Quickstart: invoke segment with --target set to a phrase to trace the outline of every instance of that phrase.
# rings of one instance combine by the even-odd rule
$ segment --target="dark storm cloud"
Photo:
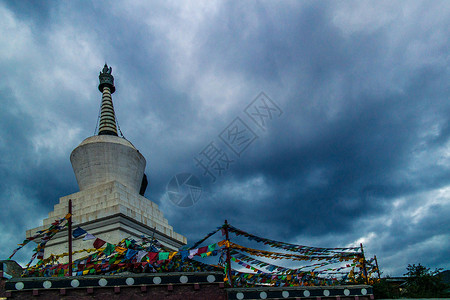
[[[448,227],[450,158],[448,154],[449,120],[448,20],[443,17],[449,8],[445,2],[432,5],[416,2],[392,4],[313,2],[273,4],[269,2],[181,4],[174,8],[164,3],[153,3],[150,7],[136,3],[100,2],[84,5],[74,2],[36,5],[7,2],[4,9],[13,15],[7,24],[18,32],[17,53],[1,62],[2,76],[15,67],[19,67],[10,81],[0,89],[8,109],[2,112],[2,162],[3,187],[23,188],[20,195],[42,205],[44,215],[60,197],[77,191],[68,159],[71,149],[93,132],[100,96],[96,88],[98,71],[105,60],[113,67],[117,90],[113,97],[119,123],[124,134],[146,157],[150,184],[146,196],[159,204],[173,228],[193,242],[227,219],[237,226],[257,234],[297,243],[336,247],[361,242],[365,243],[368,254],[376,254],[388,273],[400,275],[408,263],[424,262],[432,267],[448,267]],[[283,114],[270,122],[265,132],[253,127],[259,137],[214,185],[195,165],[193,159],[210,141],[219,141],[218,134],[237,116],[242,116],[249,126],[255,126],[242,112],[261,90],[265,92],[283,109]],[[183,209],[173,206],[164,196],[166,182],[179,171],[198,174],[205,189],[202,199],[194,206]],[[19,92],[19,78],[36,88],[35,78],[20,71],[35,60],[30,69],[46,77],[43,84],[56,83],[51,91],[36,91],[32,98]],[[17,233],[36,225],[29,222],[6,227]],[[61,148],[56,141],[63,136],[65,127],[73,130]],[[20,53],[29,43],[36,48],[28,57]],[[30,110],[40,107],[44,117],[33,116]],[[2,194],[2,204],[11,195]],[[12,245],[1,252],[5,257]],[[14,215],[19,212],[9,206]]]
[[[382,78],[383,66],[376,64],[386,59],[385,46],[387,42],[386,32],[359,34],[350,39],[344,38],[330,22],[331,12],[319,7],[307,7],[301,15],[289,16],[288,12],[280,24],[287,23],[291,29],[277,36],[277,42],[271,42],[271,37],[258,39],[264,29],[251,31],[249,40],[241,38],[242,25],[235,29],[227,24],[240,24],[229,19],[244,19],[238,14],[226,13],[222,16],[213,16],[222,24],[209,29],[211,40],[206,43],[205,52],[210,53],[222,64],[230,69],[248,72],[259,79],[272,78],[277,79],[278,71],[274,66],[283,65],[282,59],[273,58],[277,52],[271,49],[286,48],[285,56],[290,58],[290,64],[299,69],[290,74],[295,78],[305,79],[301,72],[308,71],[307,87],[300,83],[297,87],[302,93],[284,103],[287,114],[283,115],[282,126],[272,130],[274,136],[266,137],[268,143],[238,163],[231,172],[239,181],[258,176],[266,179],[272,192],[268,199],[255,199],[250,203],[225,198],[217,201],[209,201],[208,206],[217,206],[212,215],[224,215],[236,220],[251,219],[254,230],[261,231],[260,226],[270,224],[274,234],[288,238],[303,233],[323,235],[329,232],[340,233],[358,229],[353,225],[358,219],[374,217],[390,210],[389,204],[397,198],[448,185],[449,177],[448,167],[442,166],[433,166],[429,169],[420,168],[419,174],[409,171],[417,147],[428,147],[428,141],[420,136],[434,126],[448,123],[445,113],[448,109],[444,95],[435,91],[447,87],[448,71],[441,66],[425,67],[402,74],[402,93],[396,93],[389,90],[368,91],[372,81],[375,88]],[[331,95],[337,72],[344,79],[340,103],[330,103],[328,98],[321,99],[321,90],[329,90]],[[308,178],[315,170],[320,173],[325,183],[320,186],[308,186]],[[404,233],[403,239],[413,244],[418,240],[422,240],[430,231],[416,237],[413,231]],[[303,132],[302,119],[310,120],[314,125],[314,138]],[[339,113],[335,116],[329,116],[327,109],[335,104]],[[361,70],[371,69],[375,76],[363,74]],[[189,212],[198,218],[204,211],[197,206],[199,213]],[[258,20],[265,20],[264,14],[258,14]],[[430,117],[436,118],[436,123],[428,123]],[[446,142],[439,132],[437,139]],[[398,240],[389,247],[400,246]],[[430,96],[436,98],[430,106]]]
[[[5,1],[4,3],[10,10],[14,12],[17,17],[27,22],[31,21],[40,27],[44,27],[46,23],[50,20],[52,9],[54,7],[52,1],[39,1],[26,0],[22,1]]]
[[[36,221],[47,216],[46,208],[51,207],[60,196],[74,188],[72,182],[60,175],[68,172],[64,162],[55,157],[47,159],[41,164],[37,161],[32,139],[37,132],[38,127],[33,120],[33,115],[16,104],[17,100],[11,90],[5,89],[0,92],[3,108],[0,113],[1,120],[0,125],[1,136],[0,153],[0,176],[2,180],[0,184],[0,191],[1,203],[0,217],[2,221],[0,226],[3,245],[1,252],[3,258],[8,257],[16,246],[24,237],[24,231],[36,225]],[[25,252],[19,253],[16,258],[20,261],[28,260],[29,254]]]

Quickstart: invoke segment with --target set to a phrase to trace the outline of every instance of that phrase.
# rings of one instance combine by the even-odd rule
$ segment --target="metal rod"
[[[152,235],[150,243],[150,248],[153,247],[154,235],[155,235],[156,227],[157,226],[154,226]]]
[[[374,257],[376,265],[377,271],[379,278],[380,280],[381,278],[380,272],[379,268],[376,255],[374,255]]]
[[[363,259],[363,269],[364,275],[366,279],[366,283],[369,284],[368,274],[367,271],[366,267],[366,263],[363,247],[362,243],[360,243],[361,250]]]
[[[69,261],[68,276],[72,276],[72,201],[73,200],[69,199],[69,212],[70,216],[68,220],[68,243]]]
[[[231,268],[230,250],[229,243],[228,224],[227,220],[225,220],[225,225],[224,227],[226,236],[227,246],[227,257],[226,259],[228,272],[228,276],[229,282],[231,287],[233,287],[232,275]]]

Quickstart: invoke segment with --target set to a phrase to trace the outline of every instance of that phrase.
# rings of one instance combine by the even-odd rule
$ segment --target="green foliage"
[[[400,294],[398,287],[393,286],[393,285],[388,283],[387,280],[390,278],[383,278],[373,283],[373,292],[376,299],[388,299],[399,298]]]
[[[449,287],[444,283],[443,283],[439,275],[441,269],[437,269],[434,271],[430,271],[430,268],[426,268],[420,264],[416,265],[414,264],[412,265],[408,265],[407,269],[407,273],[403,274],[407,276],[407,280],[405,285],[405,289],[404,296],[412,298],[432,298],[448,296],[449,294],[445,291]]]

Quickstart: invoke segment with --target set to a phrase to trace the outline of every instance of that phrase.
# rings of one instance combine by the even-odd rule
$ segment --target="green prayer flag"
[[[103,251],[106,256],[107,256],[111,255],[114,251],[115,250],[115,246],[109,243],[107,243],[107,245],[104,250],[105,251]]]
[[[208,248],[208,252],[211,252],[215,250],[217,245],[216,243],[209,245]]]
[[[165,260],[169,258],[169,256],[170,252],[159,252],[158,259],[159,260]]]

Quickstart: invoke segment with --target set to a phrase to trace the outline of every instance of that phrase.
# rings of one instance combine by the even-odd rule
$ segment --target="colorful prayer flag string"
[[[249,240],[258,242],[259,243],[263,243],[272,247],[278,248],[289,251],[294,252],[303,253],[308,255],[321,253],[322,254],[329,254],[340,253],[344,252],[345,253],[358,252],[360,249],[360,247],[355,247],[333,248],[328,248],[312,247],[281,242],[260,237],[246,232],[235,227],[231,225],[228,225],[228,230],[234,233],[238,236],[242,235],[248,238]]]
[[[22,248],[31,241],[32,241],[42,236],[41,241],[38,246],[35,250],[39,254],[38,258],[42,256],[43,258],[43,251],[46,243],[58,232],[63,228],[61,225],[64,221],[68,220],[71,215],[67,214],[66,216],[58,220],[55,220],[47,229],[39,231],[37,231],[35,235],[29,238],[24,240],[20,245],[19,243],[19,247],[15,249],[8,259],[10,259],[14,256],[16,252]],[[33,261],[37,254],[33,255],[32,259],[29,264]]]

